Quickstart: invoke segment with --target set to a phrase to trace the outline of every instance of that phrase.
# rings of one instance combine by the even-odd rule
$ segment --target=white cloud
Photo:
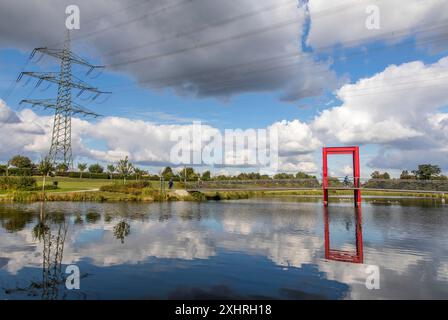
[[[69,4],[79,6],[81,11],[81,28],[72,34],[74,46],[81,47],[85,53],[96,55],[108,66],[108,70],[121,72],[131,76],[144,86],[155,89],[172,89],[179,95],[226,98],[244,92],[279,91],[281,99],[292,101],[305,97],[319,94],[323,87],[334,87],[337,83],[335,74],[330,69],[330,63],[316,61],[310,53],[303,52],[300,40],[303,32],[304,10],[297,7],[297,0],[284,0],[280,2],[273,0],[239,0],[237,6],[227,1],[173,1],[154,0],[145,4],[143,0],[136,0],[132,6],[122,1],[56,0],[30,0],[25,3],[16,2],[0,4],[0,47],[17,47],[29,50],[35,47],[62,45],[65,7]]]
[[[126,156],[132,161],[142,165],[157,166],[172,165],[170,155],[172,147],[177,143],[170,138],[173,132],[181,136],[185,133],[190,134],[193,129],[193,124],[175,124],[169,125],[118,117],[105,117],[94,123],[76,118],[72,118],[72,141],[73,155],[81,157],[87,157],[94,161],[109,162],[114,162]],[[52,117],[47,116],[41,117],[30,110],[26,109],[17,114],[12,111],[0,99],[0,133],[5,137],[13,134],[13,139],[3,139],[0,149],[0,159],[4,161],[15,154],[27,154],[36,159],[47,152],[49,147],[52,127]],[[314,172],[316,168],[314,160],[310,155],[320,146],[320,141],[315,137],[307,124],[295,120],[290,122],[284,121],[275,123],[267,127],[278,129],[279,137],[280,169],[287,171],[299,171]],[[202,124],[201,132],[203,139],[221,132],[212,126]],[[193,145],[192,150],[198,149],[200,145]],[[237,163],[233,171],[238,170],[239,164]],[[243,165],[239,167],[244,169],[248,165]],[[7,119],[15,119],[13,122]]]
[[[358,80],[356,83],[343,85],[336,93],[341,104],[323,111],[308,123],[297,120],[276,122],[266,127],[277,129],[279,134],[279,170],[292,172],[303,171],[313,173],[318,171],[313,153],[324,144],[377,144],[380,150],[377,156],[370,158],[368,165],[378,169],[412,169],[418,164],[427,162],[441,165],[443,169],[447,169],[444,159],[448,156],[447,144],[448,138],[448,115],[444,108],[448,105],[448,92],[445,87],[448,76],[448,56],[432,64],[425,64],[420,61],[388,66],[385,70],[370,77]],[[170,163],[170,151],[175,142],[169,140],[171,132],[191,132],[192,124],[159,124],[151,122],[120,117],[105,117],[95,123],[73,118],[73,147],[75,155],[87,157],[96,161],[108,162],[115,161],[127,155],[134,162],[145,165],[156,166],[163,166]],[[0,158],[4,160],[16,153],[32,154],[36,158],[48,151],[52,122],[52,117],[40,117],[28,108],[15,114],[2,102],[0,106],[0,134],[10,139],[3,139],[0,146]],[[218,129],[210,125],[202,125],[202,133],[217,133]]]
[[[307,124],[297,120],[289,121],[284,120],[280,122],[277,122],[270,126],[270,128],[274,128],[278,130],[279,138],[279,144],[281,148],[281,152],[280,155],[283,156],[303,154],[307,154],[314,151],[319,147],[320,147],[321,143],[314,135],[311,129]]]
[[[373,40],[382,40],[388,43],[396,43],[411,35],[415,35],[418,43],[425,48],[429,47],[427,42],[420,42],[436,35],[443,35],[446,30],[446,20],[448,16],[448,2],[444,0],[409,0],[405,1],[399,0],[371,0],[367,1],[339,0],[331,1],[331,7],[326,0],[311,0],[309,6],[311,21],[311,28],[309,33],[308,44],[315,48],[326,48],[338,44],[345,46],[358,46]],[[369,5],[376,5],[379,9],[380,29],[370,30],[366,28],[366,21],[369,16],[366,10]]]
[[[319,132],[319,137],[325,141],[334,140],[344,144],[378,144],[389,150],[426,150],[427,161],[436,158],[436,154],[441,152],[446,154],[447,132],[447,124],[448,114],[441,109],[448,104],[448,92],[446,88],[446,80],[448,76],[448,56],[435,63],[427,65],[419,61],[398,65],[391,65],[383,71],[368,78],[362,79],[353,84],[348,84],[339,89],[336,93],[342,104],[324,111],[315,118],[311,125],[315,133]],[[382,163],[373,160],[372,165],[382,168],[386,168],[403,166],[406,159],[390,167],[386,156],[382,158]]]

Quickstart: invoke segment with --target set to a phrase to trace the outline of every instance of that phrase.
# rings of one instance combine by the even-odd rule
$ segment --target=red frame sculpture
[[[359,146],[354,146],[350,147],[323,147],[323,179],[322,183],[323,191],[323,198],[324,206],[328,206],[328,192],[329,188],[328,183],[328,155],[352,154],[353,159],[353,163],[354,193],[354,198],[355,206],[358,207],[361,205],[360,175]]]
[[[362,224],[362,212],[360,207],[355,208],[356,238],[356,252],[353,252],[341,250],[331,249],[330,240],[330,233],[329,218],[328,207],[324,207],[324,214],[325,252],[325,258],[329,260],[345,262],[354,263],[363,263],[363,247]]]

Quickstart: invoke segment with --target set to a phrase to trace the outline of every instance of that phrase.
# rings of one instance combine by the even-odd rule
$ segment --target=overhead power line
[[[108,65],[106,66],[112,68],[127,65],[133,64],[148,60],[171,56],[177,54],[199,49],[213,46],[227,42],[241,39],[258,34],[271,31],[277,29],[283,28],[300,22],[295,19],[291,19],[284,22],[278,23],[270,26],[231,36],[232,37],[223,38],[218,40],[214,40],[209,42],[180,49],[169,52],[161,53],[142,57]]]
[[[307,53],[292,52],[277,56],[259,59],[252,61],[222,67],[209,70],[189,73],[166,77],[152,78],[138,82],[141,84],[160,83],[150,87],[156,89],[184,82],[186,78],[191,79],[206,80],[208,84],[222,81],[218,75],[231,74],[234,70],[238,71],[238,76],[243,76],[254,73],[270,71],[297,66],[307,65],[309,61],[301,61],[289,63],[277,66],[271,66],[267,64],[290,58],[308,57]],[[447,40],[448,33],[433,37],[421,38],[419,43],[423,45]],[[401,37],[401,33],[395,32],[388,37],[383,38],[384,42],[392,41]],[[418,34],[425,32],[431,32],[443,28],[447,26],[438,26],[428,29],[419,31]],[[415,43],[413,38],[399,43],[395,46],[401,46]],[[385,45],[369,48],[369,53],[383,49]],[[244,68],[260,65],[261,68],[249,71],[243,71]],[[361,52],[352,52],[345,55],[347,58],[365,53]],[[354,46],[364,39],[357,39],[346,45]],[[109,86],[113,88],[126,88],[134,85],[119,85],[117,86]],[[334,46],[319,47],[317,50],[324,50],[330,49]]]
[[[151,16],[168,11],[169,10],[174,9],[193,2],[198,0],[181,0],[181,1],[159,8],[153,11],[148,12],[136,18],[118,23],[104,28],[100,29],[94,31],[74,38],[73,41],[78,41],[83,39],[90,38],[94,36],[105,32],[109,32],[115,29],[120,28],[133,23],[144,20]]]
[[[181,31],[171,35],[170,37],[161,38],[135,46],[120,50],[112,51],[108,53],[101,55],[101,57],[108,57],[117,55],[131,51],[149,47],[172,40],[180,39],[180,38],[196,34],[204,31],[209,29],[218,27],[239,21],[245,19],[256,16],[260,14],[275,10],[288,6],[295,4],[289,0],[288,1],[277,4],[267,6],[251,11],[247,12],[231,17],[219,20],[209,24],[205,26],[200,27],[186,31]]]

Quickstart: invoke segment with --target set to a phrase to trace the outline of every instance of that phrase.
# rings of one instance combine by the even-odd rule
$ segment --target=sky
[[[319,175],[321,171],[321,148],[325,146],[359,145],[361,153],[361,176],[366,177],[374,170],[387,171],[396,176],[404,169],[412,170],[422,163],[436,164],[448,172],[448,91],[446,86],[448,75],[448,2],[444,0],[308,0],[247,0],[229,1],[207,0],[89,0],[19,0],[0,2],[0,163],[17,154],[24,154],[37,161],[49,151],[53,117],[51,110],[19,104],[22,99],[55,98],[58,87],[43,84],[35,89],[36,81],[16,80],[21,71],[58,71],[58,60],[38,55],[28,58],[35,47],[62,48],[65,35],[66,6],[77,5],[80,10],[80,29],[71,31],[71,48],[79,56],[95,64],[107,66],[103,72],[86,75],[87,69],[81,66],[73,66],[73,73],[84,81],[113,94],[92,101],[86,92],[77,98],[74,91],[74,101],[102,115],[98,118],[74,117],[72,123],[72,144],[75,164],[81,162],[109,164],[127,156],[135,163],[156,173],[166,165],[177,166],[170,160],[171,133],[191,130],[193,121],[200,121],[207,132],[223,132],[227,129],[262,129],[277,128],[279,133],[279,171],[293,173],[300,171]],[[339,177],[350,173],[351,166],[349,157],[331,158],[330,173]],[[233,174],[257,170],[252,167],[224,166],[212,168],[215,173]],[[204,165],[195,167],[201,171],[211,168]]]

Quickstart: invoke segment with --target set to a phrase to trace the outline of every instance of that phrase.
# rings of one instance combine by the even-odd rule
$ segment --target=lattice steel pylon
[[[57,99],[22,100],[19,104],[26,103],[36,106],[42,106],[46,109],[51,108],[55,110],[52,133],[51,145],[48,156],[54,165],[64,164],[69,168],[73,168],[73,159],[71,143],[72,115],[77,114],[97,117],[99,114],[84,108],[72,101],[72,89],[79,90],[78,96],[87,91],[94,94],[92,100],[96,100],[101,94],[110,94],[110,92],[103,92],[75,77],[72,73],[72,64],[75,63],[89,68],[87,75],[91,73],[94,69],[105,68],[102,66],[96,66],[81,58],[74,54],[70,48],[70,34],[68,30],[63,49],[49,49],[45,47],[34,49],[30,57],[31,60],[36,53],[46,54],[60,60],[60,72],[22,72],[16,81],[20,81],[24,75],[38,80],[36,87],[40,86],[43,81],[58,84],[58,90]]]
[[[60,82],[58,88],[57,105],[55,112],[51,144],[49,155],[50,159],[55,163],[61,162],[69,167],[73,167],[71,140],[71,71],[70,46],[70,37],[68,32],[68,35],[64,45],[63,54],[61,60]]]

